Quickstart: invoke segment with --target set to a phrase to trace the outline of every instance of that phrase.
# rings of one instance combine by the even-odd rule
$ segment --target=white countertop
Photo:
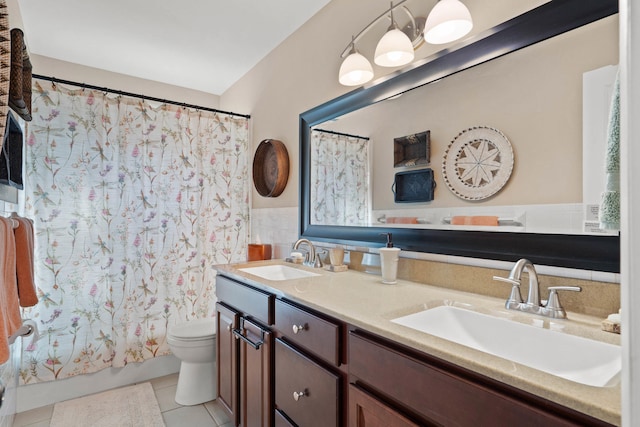
[[[423,310],[428,307],[442,304],[444,300],[471,305],[474,309],[528,324],[619,345],[621,336],[600,330],[601,319],[568,312],[568,319],[551,319],[504,309],[504,300],[402,280],[393,285],[383,284],[379,276],[349,270],[344,272],[331,272],[321,269],[313,269],[289,263],[285,265],[319,273],[319,276],[280,281],[265,280],[237,269],[271,264],[286,264],[279,260],[227,265],[218,265],[214,268],[221,274],[244,281],[256,287],[319,311],[333,317],[381,336],[479,373],[613,424],[620,425],[621,402],[620,385],[609,387],[593,387],[580,384],[495,356],[393,323],[391,319]]]

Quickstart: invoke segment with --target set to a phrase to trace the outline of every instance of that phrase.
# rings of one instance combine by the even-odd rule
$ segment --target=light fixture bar
[[[341,58],[345,58],[350,51],[352,43],[356,43],[369,29],[379,22],[382,18],[386,18],[392,11],[400,6],[408,0],[402,0],[397,3],[386,10],[380,15],[376,18],[358,33],[342,52],[340,56]],[[402,7],[408,15],[409,15],[413,25],[414,31],[418,32],[418,29],[416,29],[416,23],[415,19],[409,10],[405,7]]]
[[[369,60],[358,52],[355,45],[363,36],[367,32],[384,18],[390,18],[391,23],[387,30],[377,44],[374,53],[374,61],[376,65],[383,67],[401,67],[415,60],[415,52],[425,41],[431,44],[443,44],[452,42],[461,38],[470,32],[473,27],[472,17],[466,6],[459,0],[436,0],[436,4],[425,18],[419,16],[415,17],[405,4],[407,0],[399,0],[396,4],[392,1],[387,9],[356,34],[340,55],[343,60],[338,74],[340,83],[347,86],[356,86],[368,82],[373,76],[373,69]],[[411,20],[401,29],[397,26],[393,12],[400,6]]]

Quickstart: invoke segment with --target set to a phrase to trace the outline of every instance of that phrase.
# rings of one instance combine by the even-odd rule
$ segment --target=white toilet
[[[216,360],[215,317],[211,318],[199,319],[178,323],[168,329],[167,336],[167,341],[172,352],[181,362],[179,377],[175,399],[176,403],[183,405],[195,405],[214,400],[216,396]]]

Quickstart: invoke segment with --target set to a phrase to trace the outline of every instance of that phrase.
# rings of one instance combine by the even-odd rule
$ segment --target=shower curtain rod
[[[315,131],[342,136],[350,137],[367,140],[370,140],[370,138],[356,135],[338,132],[329,130],[317,129],[312,129]]]
[[[193,109],[226,114],[238,117],[241,117],[249,119],[251,115],[248,115],[231,112],[190,104],[142,95],[103,87],[61,79],[54,77],[33,74],[32,77],[37,79],[75,86],[88,89],[111,93],[113,94],[137,98],[166,104],[170,104]]]

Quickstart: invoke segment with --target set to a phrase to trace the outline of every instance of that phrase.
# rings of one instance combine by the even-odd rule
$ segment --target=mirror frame
[[[617,13],[618,0],[553,0],[469,39],[452,49],[445,49],[402,70],[391,74],[300,114],[300,184],[299,235],[314,241],[331,242],[354,246],[381,247],[386,240],[379,233],[393,232],[393,241],[404,250],[419,252],[508,261],[526,258],[537,264],[618,273],[620,269],[620,235],[583,235],[415,229],[383,227],[329,226],[310,224],[310,174],[311,160],[310,135],[312,127],[340,116],[432,82]]]

